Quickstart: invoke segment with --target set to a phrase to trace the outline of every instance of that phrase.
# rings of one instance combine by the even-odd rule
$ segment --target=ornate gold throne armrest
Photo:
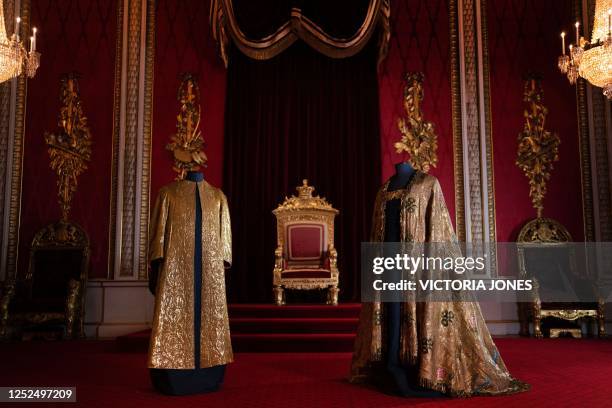
[[[8,279],[4,282],[2,296],[0,299],[0,339],[5,338],[7,335],[6,331],[7,329],[9,314],[9,306],[13,299],[15,295],[15,289],[16,283],[14,279]]]
[[[275,260],[274,273],[275,277],[276,277],[277,273],[279,278],[284,266],[284,259],[283,248],[280,246],[276,248],[275,253]]]
[[[285,304],[285,300],[284,293],[283,289],[281,285],[281,277],[284,265],[284,259],[283,248],[280,244],[275,251],[275,264],[273,272],[273,286],[274,298],[275,302],[278,306]]]
[[[330,246],[329,251],[330,268],[333,270],[335,269],[337,272],[337,252],[335,248],[336,247]]]
[[[81,310],[82,285],[81,282],[75,279],[70,279],[68,283],[68,294],[65,303],[65,315],[66,335],[69,339],[74,336],[75,323],[81,320],[79,317]]]

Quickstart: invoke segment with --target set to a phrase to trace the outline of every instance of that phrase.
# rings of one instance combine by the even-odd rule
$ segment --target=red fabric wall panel
[[[560,161],[555,163],[544,204],[544,215],[558,220],[568,228],[575,241],[584,240],[581,196],[581,183],[575,89],[557,69],[556,64],[561,48],[559,33],[564,30],[569,32],[568,37],[574,42],[573,25],[574,18],[571,0],[528,0],[522,1],[496,0],[487,2],[491,83],[492,125],[493,131],[497,236],[498,241],[515,241],[521,227],[530,219],[536,216],[529,197],[528,180],[516,165],[517,138],[524,125],[523,76],[530,71],[539,73],[543,76],[544,104],[550,109],[545,128],[558,134],[561,140]]]
[[[81,74],[80,87],[84,111],[89,120],[93,143],[90,167],[79,177],[79,185],[73,200],[70,218],[81,225],[89,235],[91,243],[91,277],[107,277],[109,203],[112,144],[113,98],[116,28],[116,0],[37,0],[32,2],[31,16],[33,25],[39,28],[37,47],[42,54],[41,65],[35,78],[29,80],[27,101],[19,255],[19,269],[22,273],[27,267],[31,240],[38,229],[59,219],[60,211],[57,199],[56,174],[49,167],[49,158],[43,136],[45,131],[56,131],[59,108],[59,80],[62,73],[76,71]]]
[[[177,174],[172,170],[172,155],[165,147],[176,130],[176,118],[179,107],[177,92],[180,82],[179,75],[184,72],[192,72],[198,76],[201,96],[202,119],[200,127],[205,141],[205,152],[208,157],[208,167],[203,170],[205,177],[211,184],[220,187],[222,182],[223,154],[223,130],[225,95],[225,79],[226,71],[218,54],[209,26],[209,1],[193,0],[176,1],[166,0],[158,0],[156,6],[156,43],[154,97],[151,188],[151,201],[154,202],[159,188],[173,180]]]
[[[413,0],[409,1],[391,0],[391,28],[392,32],[387,59],[383,62],[379,72],[379,87],[381,118],[381,137],[382,175],[383,181],[394,173],[394,164],[402,160],[406,157],[395,153],[394,143],[400,139],[401,135],[397,128],[397,119],[405,114],[403,103],[404,74],[409,71],[420,71],[425,74],[424,87],[425,96],[423,109],[426,120],[433,122],[438,135],[438,166],[431,171],[440,181],[451,216],[454,222],[455,214],[451,101],[449,30],[448,8],[446,0]]]

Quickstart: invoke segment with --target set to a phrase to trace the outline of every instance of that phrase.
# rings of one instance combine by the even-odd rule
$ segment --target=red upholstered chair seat
[[[309,270],[325,269],[327,256],[327,224],[318,222],[302,222],[300,223],[290,223],[286,225],[286,243],[285,254],[286,252],[285,265],[285,269]]]
[[[312,279],[320,278],[324,278],[328,279],[331,277],[331,273],[329,269],[292,269],[288,270],[284,270],[281,274],[282,278],[293,279],[307,279],[314,278]]]

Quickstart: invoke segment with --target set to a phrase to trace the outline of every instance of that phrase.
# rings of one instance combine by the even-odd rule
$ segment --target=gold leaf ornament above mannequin
[[[394,144],[397,153],[406,152],[409,156],[408,162],[415,168],[424,172],[428,172],[432,166],[436,168],[437,160],[437,136],[435,132],[433,123],[424,120],[421,108],[421,105],[424,97],[423,84],[424,75],[420,72],[406,73],[404,89],[404,108],[407,116],[398,118],[398,128],[402,135],[401,140]]]
[[[177,99],[180,103],[180,108],[177,118],[177,132],[171,138],[171,142],[165,147],[173,153],[174,163],[173,169],[178,173],[177,180],[183,179],[188,171],[197,171],[202,167],[206,167],[207,157],[203,151],[204,141],[199,127],[201,119],[200,94],[197,79],[191,74],[187,73],[183,74],[182,81],[179,87]]]

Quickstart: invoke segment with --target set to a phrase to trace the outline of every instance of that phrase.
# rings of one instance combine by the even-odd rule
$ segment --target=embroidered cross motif
[[[444,327],[448,327],[451,323],[452,324],[454,318],[454,314],[452,311],[446,310],[442,312],[441,323]]]
[[[406,203],[406,210],[410,213],[411,213],[415,212],[416,208],[416,201],[414,197],[408,197]]]
[[[420,345],[420,346],[422,353],[426,354],[433,349],[433,342],[432,338],[426,337],[423,338],[421,338]]]

